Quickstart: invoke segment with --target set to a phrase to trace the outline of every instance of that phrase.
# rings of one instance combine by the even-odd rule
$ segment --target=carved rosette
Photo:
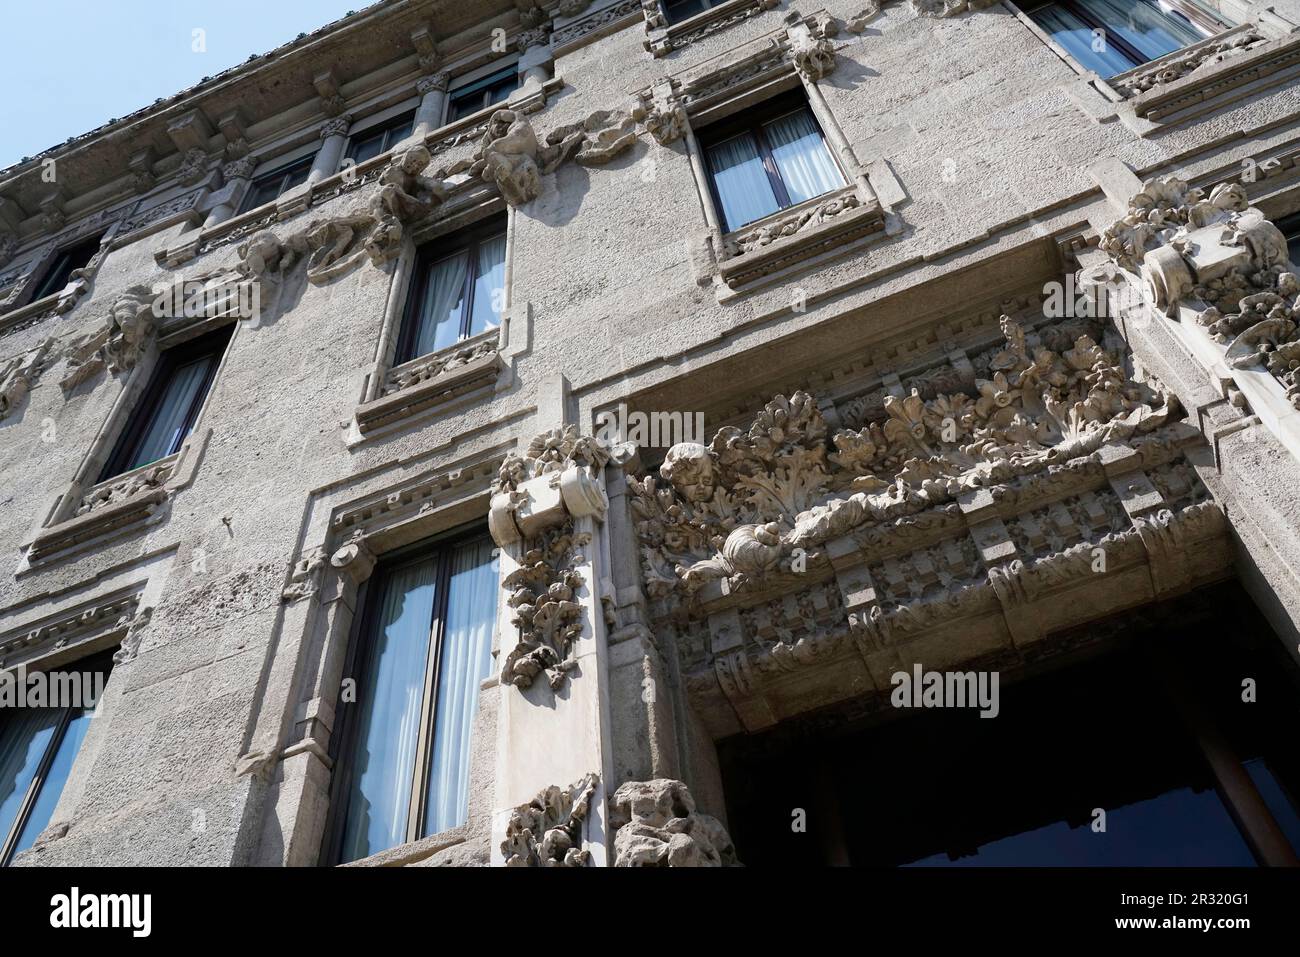
[[[589,817],[591,801],[599,780],[598,775],[591,773],[566,788],[551,786],[544,789],[531,801],[512,810],[500,848],[507,867],[584,867],[589,862],[590,853],[583,848],[583,830]]]
[[[610,799],[610,824],[614,831],[615,867],[716,867],[740,865],[730,838],[722,824],[716,818],[697,812],[694,800],[686,785],[680,781],[663,779],[641,782],[625,782]]]

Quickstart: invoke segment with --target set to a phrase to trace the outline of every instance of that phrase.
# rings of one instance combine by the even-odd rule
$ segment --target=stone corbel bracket
[[[489,514],[489,528],[495,542],[503,547],[529,540],[549,529],[559,527],[570,519],[589,517],[602,521],[608,506],[608,500],[602,483],[581,466],[571,465],[561,471],[550,472],[522,483],[515,489],[492,495]]]

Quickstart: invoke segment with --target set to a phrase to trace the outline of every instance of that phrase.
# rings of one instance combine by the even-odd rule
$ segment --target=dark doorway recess
[[[1292,741],[1300,714],[1300,686],[1294,661],[1238,584],[1228,583],[1090,627],[1067,642],[1083,651],[1038,663],[1036,668],[1001,666],[1000,715],[981,719],[977,710],[865,708],[821,714],[761,734],[736,736],[719,744],[730,831],[745,865],[962,866],[1246,866],[1295,863],[1300,843],[1300,763]],[[1254,703],[1243,701],[1244,680],[1254,679]],[[1105,810],[1105,832],[1095,831],[1096,809]],[[801,809],[807,831],[794,828]]]

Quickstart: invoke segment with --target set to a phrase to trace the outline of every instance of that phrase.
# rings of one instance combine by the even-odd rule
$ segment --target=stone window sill
[[[346,867],[398,867],[416,864],[443,850],[466,842],[470,834],[469,826],[465,824],[367,857],[337,866]]]
[[[666,24],[661,12],[656,21],[647,19],[647,36],[643,43],[646,50],[656,57],[661,57],[739,22],[772,9],[778,5],[779,0],[726,0],[728,1],[674,24]]]
[[[34,564],[68,552],[108,535],[129,530],[146,521],[165,502],[190,482],[209,433],[205,432],[196,446],[188,442],[175,454],[94,485],[81,496],[74,513],[56,519],[38,532],[30,545],[28,561]]]
[[[1166,123],[1185,119],[1252,92],[1257,88],[1282,82],[1300,73],[1300,36],[1288,35],[1272,38],[1257,24],[1248,23],[1104,81],[1098,80],[1098,84],[1109,97],[1126,100],[1139,118]]]
[[[723,236],[723,257],[719,265],[719,274],[725,284],[733,290],[749,285],[831,251],[840,252],[848,244],[885,230],[885,215],[877,199],[863,200],[856,186],[849,185],[751,223]]]
[[[360,406],[356,413],[357,427],[363,435],[455,401],[467,395],[495,385],[503,363],[500,339],[502,329],[496,328],[434,353],[428,354],[394,367],[387,372],[378,396]]]

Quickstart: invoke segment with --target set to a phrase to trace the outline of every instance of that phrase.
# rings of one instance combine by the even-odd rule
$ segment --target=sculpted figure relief
[[[1029,336],[1017,322],[1003,316],[1004,346],[975,358],[976,382],[971,392],[887,394],[879,404],[849,402],[839,411],[842,427],[831,432],[813,396],[800,392],[770,401],[747,430],[727,426],[706,446],[686,442],[670,449],[658,471],[631,485],[646,588],[652,596],[687,599],[706,582],[726,578],[733,589],[792,572],[797,548],[806,552],[861,526],[883,522],[953,500],[957,495],[1094,453],[1104,444],[1154,430],[1177,412],[1176,403],[1127,378],[1119,358],[1097,344],[1102,328],[1092,320],[1055,324]]]

